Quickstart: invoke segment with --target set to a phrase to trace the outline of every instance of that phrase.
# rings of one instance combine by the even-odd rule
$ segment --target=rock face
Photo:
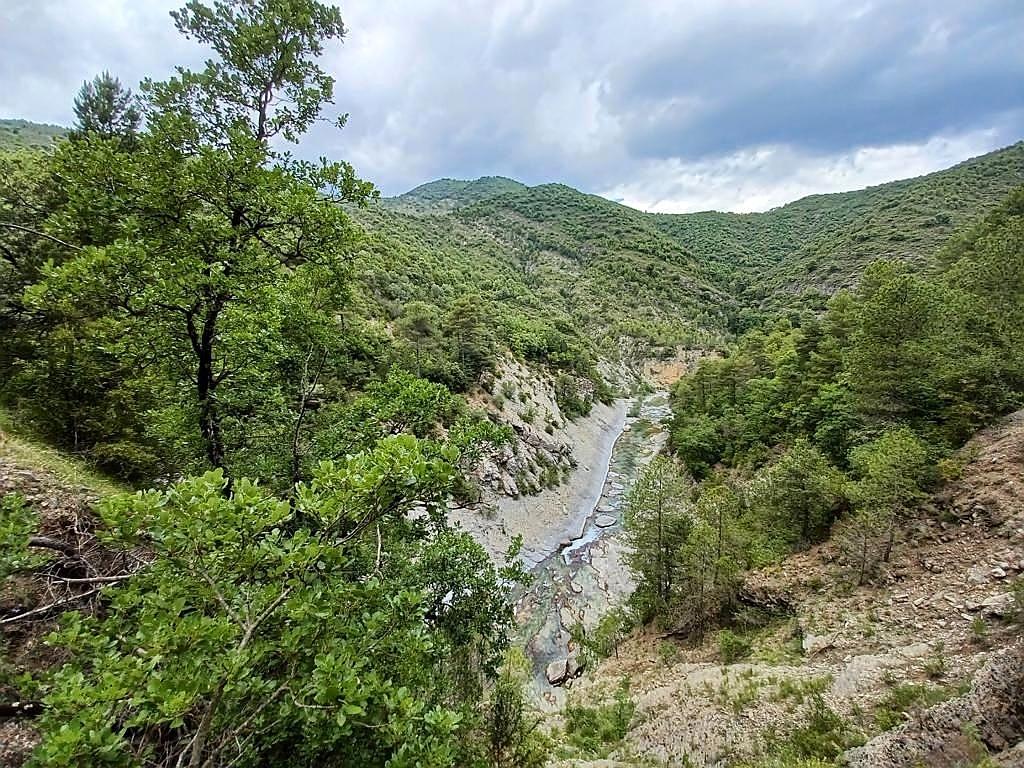
[[[982,757],[1020,754],[1020,745],[1024,737],[1024,642],[1019,641],[1015,646],[993,657],[978,674],[971,689],[967,694],[931,708],[917,718],[879,736],[864,746],[848,752],[845,757],[848,768],[909,768],[920,765],[932,768],[950,768],[961,765],[974,765]]]

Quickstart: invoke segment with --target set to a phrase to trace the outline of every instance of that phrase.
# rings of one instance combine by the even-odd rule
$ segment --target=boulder
[[[1014,599],[1012,593],[1002,593],[988,597],[981,601],[981,608],[985,615],[998,618],[1002,618],[1012,614],[1014,607]]]
[[[803,651],[806,656],[813,656],[833,646],[836,639],[834,635],[818,635],[807,633],[803,635],[802,646]]]
[[[563,658],[549,663],[546,669],[546,676],[549,683],[554,686],[560,685],[567,679],[567,659]]]
[[[571,655],[567,657],[559,659],[548,664],[546,670],[546,676],[549,683],[554,686],[566,685],[581,674],[584,668],[583,664],[576,655]]]

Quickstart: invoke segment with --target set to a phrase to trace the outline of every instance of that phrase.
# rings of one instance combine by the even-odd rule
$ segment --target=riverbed
[[[552,686],[547,679],[547,665],[569,657],[575,651],[570,641],[570,629],[577,624],[592,628],[607,611],[624,600],[633,589],[632,576],[623,561],[625,546],[622,535],[625,502],[639,472],[661,449],[667,439],[666,421],[670,411],[667,392],[658,391],[628,401],[621,428],[611,447],[603,472],[594,476],[588,493],[578,495],[577,505],[569,511],[568,524],[557,531],[557,546],[535,562],[526,562],[533,580],[519,597],[516,607],[521,639],[533,666],[532,687],[537,701],[553,707],[562,704],[567,686]]]

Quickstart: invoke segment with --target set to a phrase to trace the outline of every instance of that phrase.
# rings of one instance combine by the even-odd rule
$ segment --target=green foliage
[[[73,649],[73,661],[57,673],[46,697],[48,711],[40,723],[43,740],[36,757],[38,764],[121,764],[195,756],[204,764],[249,763],[307,766],[343,752],[349,765],[448,765],[460,762],[482,674],[494,670],[505,648],[511,615],[499,579],[486,554],[464,534],[447,528],[440,503],[454,476],[451,464],[409,435],[383,440],[375,450],[321,466],[311,482],[298,487],[294,506],[274,498],[249,481],[238,480],[228,496],[220,471],[180,482],[169,489],[112,498],[100,507],[108,546],[146,546],[153,560],[110,594],[109,607],[97,618],[68,614],[51,642]],[[412,518],[406,514],[413,502],[427,502],[428,516]]]
[[[37,553],[32,553],[29,549],[29,539],[37,527],[37,516],[20,494],[8,493],[0,497],[0,554],[0,579],[5,579],[11,574],[37,567],[46,559]]]
[[[141,113],[135,98],[130,89],[126,89],[117,78],[105,71],[91,81],[84,83],[74,100],[74,110],[78,121],[70,136],[74,139],[89,135],[118,140],[129,148],[134,143],[141,120]]]
[[[576,647],[585,667],[596,667],[596,662],[614,655],[618,656],[618,646],[626,636],[631,627],[631,621],[626,612],[621,606],[610,610],[604,614],[594,627],[588,629],[582,622],[574,624],[569,630],[570,638]]]
[[[914,712],[921,711],[948,699],[952,694],[951,690],[932,685],[902,684],[894,687],[878,705],[874,713],[875,724],[882,730],[889,730],[905,722]]]
[[[805,438],[800,438],[775,462],[755,475],[749,491],[754,497],[752,504],[761,516],[761,520],[771,531],[772,538],[783,542],[787,545],[808,544],[819,539],[829,531],[843,497],[843,477],[828,461],[826,457]]]
[[[0,151],[6,151],[28,149],[34,150],[47,149],[67,134],[67,129],[60,126],[36,123],[18,119],[0,119]]]
[[[635,704],[629,696],[629,679],[624,677],[617,688],[613,701],[592,707],[580,705],[571,702],[565,707],[566,733],[569,744],[579,750],[584,756],[599,757],[607,755],[611,747],[622,740],[628,732],[635,710]]]
[[[694,504],[692,482],[668,459],[658,456],[644,469],[627,498],[625,517],[625,535],[630,547],[626,561],[637,577],[637,586],[630,599],[632,608],[641,621],[656,620],[683,635],[699,635],[731,605],[738,586],[745,544],[739,522],[741,502],[732,489],[719,484],[702,488]]]
[[[719,655],[723,663],[728,664],[734,663],[746,657],[750,653],[751,645],[750,640],[728,629],[724,629],[719,631],[716,638]]]
[[[537,730],[542,718],[532,708],[524,691],[528,681],[528,663],[521,651],[510,651],[499,676],[490,692],[485,718],[486,737],[488,766],[495,768],[539,768],[546,765],[550,746],[547,739]]]

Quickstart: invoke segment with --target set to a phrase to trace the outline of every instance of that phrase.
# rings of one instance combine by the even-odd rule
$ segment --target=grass
[[[606,757],[611,751],[628,733],[635,711],[635,704],[629,696],[629,679],[623,679],[617,689],[613,700],[594,707],[570,704],[565,710],[566,724],[565,730],[568,743],[586,757]]]
[[[18,431],[9,414],[0,408],[0,458],[7,459],[20,466],[30,470],[39,470],[52,476],[63,484],[84,488],[95,494],[103,496],[130,491],[129,487],[106,476],[84,461],[75,457],[69,456]]]
[[[948,699],[955,694],[957,690],[939,686],[915,684],[902,684],[894,687],[879,704],[874,713],[875,724],[882,730],[889,730],[903,723],[912,713],[926,709]]]

